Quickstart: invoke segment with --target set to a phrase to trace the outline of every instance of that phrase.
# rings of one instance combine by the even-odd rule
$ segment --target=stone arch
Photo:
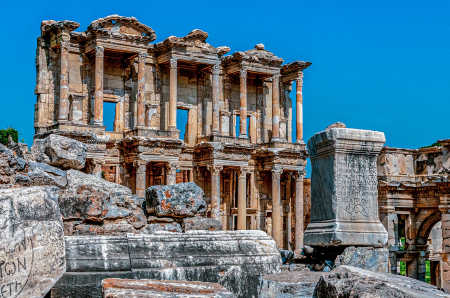
[[[441,221],[441,214],[439,211],[435,211],[423,221],[418,230],[416,240],[417,244],[421,244],[423,245],[427,243],[427,240],[431,230],[437,222]]]

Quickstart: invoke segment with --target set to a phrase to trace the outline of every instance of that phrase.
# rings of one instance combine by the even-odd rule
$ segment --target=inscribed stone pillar
[[[276,242],[278,247],[281,248],[282,246],[282,222],[281,211],[282,205],[281,207],[280,186],[280,180],[282,169],[278,168],[273,168],[272,171],[272,236]]]
[[[140,127],[144,127],[145,125],[145,95],[144,91],[145,83],[145,59],[147,55],[146,53],[139,53],[138,60],[138,71],[137,94],[137,126]]]
[[[137,163],[136,166],[136,195],[139,197],[145,197],[146,183],[146,163]]]
[[[245,69],[241,69],[240,72],[240,133],[239,137],[242,138],[247,138],[247,70]]]
[[[377,157],[385,141],[384,133],[374,131],[332,127],[314,135],[308,142],[308,150],[310,154],[312,167],[311,196],[311,222],[305,231],[304,240],[305,244],[313,246],[328,246],[345,245],[382,247],[386,244],[388,235],[378,216],[377,163]]]
[[[214,66],[213,64],[212,75],[212,103],[213,107],[212,126],[212,134],[216,134],[215,135],[219,134],[219,116],[220,118],[219,112],[220,108],[219,95],[220,94],[219,85],[220,64],[215,64]]]
[[[169,98],[169,124],[168,126],[169,130],[176,130],[176,120],[177,98],[177,60],[172,58],[171,60],[170,58],[170,71]]]
[[[238,207],[237,228],[239,230],[246,230],[246,222],[247,212],[246,207],[247,209],[246,198],[246,184],[247,169],[243,168],[241,168],[239,173],[238,182]]]
[[[83,97],[81,96],[72,95],[71,98],[72,99],[71,104],[71,113],[70,118],[72,122],[77,124],[81,124],[83,119]]]
[[[304,180],[303,179],[303,173],[299,172],[295,177],[295,250],[298,251],[303,248],[303,244],[304,222],[304,210],[303,208],[304,204],[303,193],[304,195],[303,184]]]
[[[211,181],[211,217],[220,221],[221,220],[220,211],[221,202],[220,195],[221,191],[220,190],[220,173],[222,169],[222,166],[219,166],[215,165],[210,167]]]
[[[95,80],[95,84],[94,107],[94,118],[91,124],[103,126],[103,91],[104,69],[104,48],[101,46],[97,46],[95,50],[95,77],[94,75]]]
[[[303,74],[301,73],[300,72],[299,76],[296,81],[296,139],[297,143],[299,143],[303,142],[303,100],[302,95],[303,79]]]
[[[279,140],[280,136],[280,114],[279,87],[279,74],[277,74],[272,77],[272,140],[275,141]]]
[[[176,184],[176,174],[177,168],[175,163],[169,163],[166,169],[167,185],[172,185]]]
[[[60,89],[59,100],[58,121],[67,121],[69,113],[69,60],[68,43],[70,39],[70,35],[65,33],[61,35],[63,40],[61,43],[60,48]]]

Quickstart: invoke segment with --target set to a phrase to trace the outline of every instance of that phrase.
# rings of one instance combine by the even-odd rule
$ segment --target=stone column
[[[296,139],[297,143],[303,142],[303,100],[302,95],[303,79],[303,75],[301,72],[296,80]]]
[[[95,57],[95,85],[94,108],[94,116],[92,124],[103,126],[103,91],[104,69],[104,48],[101,46],[97,46],[95,52],[96,50]]]
[[[58,121],[67,121],[69,112],[69,60],[68,43],[70,39],[70,35],[62,33],[62,37],[63,41],[61,42],[60,49],[60,85],[59,104],[58,117]]]
[[[450,197],[443,196],[440,201],[441,220],[442,228],[441,226],[442,238],[442,251],[440,264],[441,276],[441,287],[447,291],[450,291],[450,261],[448,258],[450,251],[450,203]]]
[[[177,98],[177,60],[171,57],[170,62],[170,74],[169,107],[169,130],[176,130],[176,120]]]
[[[147,55],[146,53],[139,53],[138,58],[138,71],[137,94],[137,126],[140,127],[144,127],[145,125],[145,95],[144,91],[145,83],[145,59]]]
[[[282,224],[281,209],[280,186],[280,180],[282,169],[274,168],[272,171],[272,236],[276,242],[278,247],[281,248],[282,246]]]
[[[296,252],[300,252],[303,247],[304,217],[304,201],[303,196],[304,192],[303,187],[303,172],[298,172],[295,177],[295,248]]]
[[[83,119],[83,98],[80,96],[72,95],[71,98],[72,99],[71,106],[70,119],[72,123],[74,123],[81,124]]]
[[[275,74],[272,78],[272,140],[274,141],[278,141],[280,137],[280,130],[279,132],[280,124],[280,107],[279,94],[280,96],[279,87],[279,79],[280,75],[279,74]]]
[[[247,214],[246,210],[247,206],[246,201],[246,183],[247,169],[245,168],[240,168],[240,170],[238,180],[238,208],[237,229],[240,230],[246,230],[246,220]]]
[[[176,172],[177,168],[175,163],[169,163],[166,169],[166,173],[167,185],[172,185],[176,184]]]
[[[241,69],[240,72],[240,133],[239,137],[242,138],[247,138],[247,70],[245,69]]]
[[[221,202],[220,193],[221,195],[220,184],[220,173],[223,167],[221,166],[214,165],[210,167],[211,181],[211,217],[220,221],[221,219],[220,212]]]
[[[135,184],[136,190],[136,195],[140,197],[145,197],[146,183],[146,163],[144,162],[139,162],[135,164],[136,168],[136,186]]]
[[[215,64],[213,65],[212,74],[212,103],[213,107],[212,124],[212,134],[218,135],[220,126],[219,117],[220,117],[219,112],[220,108],[219,95],[220,92],[219,87],[220,64]]]

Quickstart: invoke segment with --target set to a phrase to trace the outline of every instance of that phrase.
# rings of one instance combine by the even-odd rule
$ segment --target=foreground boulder
[[[395,275],[386,273],[378,273],[350,266],[340,266],[329,274],[322,276],[316,286],[314,293],[314,297],[321,298],[359,297],[369,297],[380,298],[385,297],[408,298],[420,298],[425,297],[429,298],[442,297],[450,297],[450,296],[433,286],[421,281],[399,275]]]
[[[368,270],[376,272],[380,272],[385,273],[389,272],[389,265],[388,260],[389,256],[389,252],[387,248],[360,247],[355,247],[351,246],[346,248],[342,254],[338,255],[335,261],[335,266],[346,265],[357,267]]]
[[[194,183],[190,182],[191,183],[183,183],[172,185],[158,185],[149,187],[146,191],[146,202],[147,212],[150,214],[154,214],[160,217],[176,217],[180,218],[187,217],[192,217],[201,214],[205,214],[207,205],[204,199],[204,193],[202,189]]]
[[[55,188],[49,187],[31,187],[27,188],[4,189],[0,191],[0,229],[2,233],[2,238],[0,244],[0,274],[1,282],[0,287],[1,297],[43,297],[63,274],[66,270],[63,225],[57,202],[57,193]]]
[[[234,295],[223,287],[216,283],[201,282],[195,281],[175,281],[139,280],[110,278],[102,281],[103,293],[103,297],[108,298],[137,297],[145,298],[146,297],[150,298],[157,297],[193,297],[200,298],[205,297],[230,298],[235,297]]]
[[[239,297],[256,297],[260,275],[279,272],[281,264],[281,259],[274,240],[261,231],[193,231],[186,233],[157,232],[151,235],[95,236],[66,236],[66,250],[67,272],[58,282],[52,290],[52,297],[101,297],[101,281],[106,278],[150,279],[165,280],[179,280],[198,281],[219,283]]]
[[[36,140],[32,148],[32,153],[38,162],[45,162],[51,165],[65,169],[80,169],[84,168],[86,162],[87,148],[85,144],[76,140],[55,134],[52,134],[42,140]]]

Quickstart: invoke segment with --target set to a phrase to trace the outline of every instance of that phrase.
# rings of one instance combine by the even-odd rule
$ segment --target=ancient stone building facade
[[[303,212],[303,180],[307,154],[303,140],[302,99],[302,83],[303,71],[311,63],[299,61],[287,64],[259,44],[254,49],[229,54],[230,48],[213,46],[206,42],[208,33],[197,29],[182,37],[171,36],[159,43],[152,43],[156,38],[155,31],[133,18],[113,15],[93,21],[84,32],[75,32],[79,24],[72,21],[43,21],[41,27],[41,35],[38,39],[36,63],[37,69],[35,121],[35,138],[42,138],[52,133],[64,135],[84,142],[89,146],[88,161],[84,172],[102,175],[108,180],[128,186],[138,195],[144,196],[146,187],[192,180],[203,188],[210,199],[209,215],[222,221],[223,229],[262,229],[274,237],[279,247],[294,249],[301,247],[304,227]],[[104,126],[105,104],[115,105],[114,127],[110,131]],[[187,123],[184,136],[180,137],[176,114],[187,110]],[[296,116],[292,115],[292,99],[288,96],[293,85],[296,89]],[[296,141],[292,139],[292,125],[296,125]]]
[[[425,281],[425,260],[430,260],[431,283],[448,290],[450,289],[450,263],[447,256],[450,251],[450,184],[448,178],[450,171],[450,140],[444,140],[438,142],[435,146],[417,149],[384,148],[378,160],[378,193],[380,217],[388,233],[388,241],[390,253],[391,272],[397,272],[401,270],[397,267],[400,261],[406,263],[406,275]]]

